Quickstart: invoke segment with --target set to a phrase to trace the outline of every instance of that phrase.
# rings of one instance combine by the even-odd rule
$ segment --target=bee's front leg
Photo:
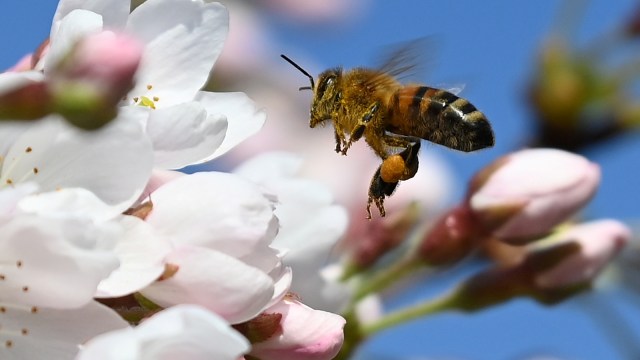
[[[337,153],[341,153],[342,149],[341,147],[344,141],[343,136],[341,133],[340,134],[336,128],[335,131],[335,137],[336,145],[335,150]]]
[[[376,102],[370,106],[366,113],[362,116],[358,123],[355,127],[351,132],[348,140],[342,150],[342,154],[346,155],[347,151],[351,146],[355,142],[359,140],[363,135],[367,125],[368,125],[377,113],[380,105]]]

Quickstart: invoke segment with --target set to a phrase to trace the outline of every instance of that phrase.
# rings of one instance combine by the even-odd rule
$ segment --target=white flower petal
[[[68,310],[61,310],[26,306],[20,307],[3,304],[2,325],[0,329],[0,338],[5,345],[11,341],[11,346],[0,346],[0,358],[8,360],[38,359],[59,360],[69,360],[78,352],[79,345],[99,334],[109,331],[125,328],[129,325],[112,310],[94,301],[92,301],[82,307]]]
[[[130,11],[131,4],[131,0],[61,0],[54,16],[51,37],[56,37],[56,33],[61,19],[62,19],[71,12],[76,9],[82,9],[91,11],[101,16],[105,27],[112,29],[119,29],[123,28],[125,24]]]
[[[5,216],[15,212],[19,202],[26,196],[35,193],[38,189],[37,184],[31,182],[27,183],[18,184],[12,187],[7,187],[3,189],[0,189],[0,216]]]
[[[66,187],[80,187],[88,189],[108,204],[118,208],[123,212],[139,196],[149,178],[152,164],[152,153],[151,144],[142,132],[139,124],[120,117],[99,130],[88,132],[77,129],[58,118],[52,117],[35,124],[15,141],[4,162],[0,174],[0,182],[5,183],[18,183],[28,181],[33,181],[39,184],[42,191],[51,191]]]
[[[108,206],[88,190],[80,188],[67,188],[55,191],[37,194],[37,196],[30,196],[26,197],[19,202],[18,207],[22,212],[48,216],[61,217],[59,216],[83,218],[100,222],[110,220],[120,214],[119,209]]]
[[[346,230],[348,217],[344,208],[333,204],[333,198],[330,192],[320,184],[309,180],[294,178],[301,165],[300,157],[284,152],[272,152],[257,156],[241,165],[235,172],[248,177],[262,186],[265,190],[277,197],[275,213],[279,221],[280,229],[272,244],[272,246],[286,253],[283,258],[284,265],[292,267],[294,275],[290,290],[297,294],[309,305],[315,308],[330,311],[341,311],[349,297],[348,288],[334,279],[327,278],[322,272],[330,257],[336,243]]]
[[[22,72],[8,72],[0,73],[0,94],[4,94],[11,91],[24,87],[29,84],[35,82],[41,82],[44,80],[44,76],[41,72],[37,71],[26,71]],[[11,125],[13,123],[5,122],[3,124],[3,132],[5,131],[4,127],[7,125]],[[14,125],[18,125],[25,126],[22,122],[18,123],[14,123]],[[4,144],[0,148],[1,149]]]
[[[133,293],[147,286],[160,277],[165,268],[165,258],[172,248],[169,242],[164,238],[158,235],[150,225],[138,218],[131,216],[123,216],[119,221],[125,228],[125,234],[119,238],[115,248],[115,252],[120,262],[120,267],[109,275],[111,276],[99,283],[96,297],[119,297]]]
[[[165,307],[182,303],[198,304],[216,313],[232,323],[237,323],[249,320],[259,314],[271,300],[274,292],[274,282],[267,274],[232,257],[216,251],[200,247],[180,247],[167,256],[167,263],[178,266],[178,271],[170,278],[156,282],[141,291],[143,295],[160,305]]]
[[[227,121],[222,115],[209,116],[200,104],[196,102],[190,102],[151,111],[147,125],[147,134],[152,139],[155,157],[155,166],[160,168],[171,169],[181,168],[190,165],[201,162],[209,157],[222,143],[227,129]]]
[[[255,156],[244,162],[233,170],[233,172],[246,178],[258,184],[265,185],[281,179],[291,178],[298,174],[302,166],[303,161],[301,157],[289,152],[279,151],[273,151]]]
[[[217,250],[241,259],[252,254],[266,249],[273,238],[277,223],[273,213],[271,202],[265,198],[256,186],[240,177],[232,174],[213,172],[197,173],[178,178],[157,189],[151,196],[154,204],[153,210],[146,219],[159,232],[171,238],[174,245],[185,244],[203,246]]]
[[[293,273],[291,267],[285,267],[282,263],[278,263],[280,264],[269,274],[274,280],[274,293],[272,299],[266,306],[269,307],[274,305],[285,297],[291,290],[291,285],[293,278]]]
[[[118,261],[112,251],[118,229],[106,225],[99,227],[93,223],[74,218],[68,219],[55,219],[25,215],[0,220],[2,231],[0,235],[0,272],[3,276],[0,294],[0,302],[25,304],[55,308],[71,308],[83,306],[91,300],[99,282],[118,266]]]
[[[166,359],[201,360],[213,359],[226,360],[235,360],[249,350],[249,344],[247,340],[220,318],[214,314],[197,306],[189,305],[179,305],[158,313],[145,321],[135,329],[130,328],[102,335],[88,342],[76,359],[81,360]]]
[[[266,113],[261,110],[257,110],[252,100],[243,93],[221,93],[199,92],[196,98],[202,103],[210,115],[221,114],[227,117],[228,127],[225,138],[221,146],[207,159],[212,159],[221,156],[246,139],[260,130],[264,124],[266,117]]]
[[[100,32],[103,27],[102,16],[90,11],[78,9],[72,11],[61,20],[57,29],[51,39],[50,48],[46,55],[46,59],[44,65],[44,70],[45,74],[49,73],[69,52],[78,41],[87,35]]]
[[[161,0],[148,1],[137,8],[130,15],[126,30],[147,44],[138,76],[138,85],[129,93],[135,96],[159,97],[159,105],[168,106],[192,100],[208,79],[212,67],[220,53],[228,30],[228,14],[226,9],[218,3],[205,3],[201,1]]]

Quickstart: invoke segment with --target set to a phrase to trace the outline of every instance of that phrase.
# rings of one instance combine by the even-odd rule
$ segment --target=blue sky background
[[[347,67],[371,64],[381,46],[430,35],[437,37],[436,65],[427,75],[430,84],[466,84],[463,94],[487,115],[495,127],[496,147],[477,154],[477,167],[469,168],[469,161],[463,161],[466,155],[447,151],[435,146],[426,148],[442,155],[459,175],[460,187],[483,164],[525,143],[531,133],[530,114],[525,102],[525,89],[541,44],[556,22],[560,2],[548,0],[528,1],[499,0],[489,1],[468,0],[452,1],[421,0],[371,1],[348,25],[310,27],[283,21],[280,17],[266,15],[271,35],[280,46],[273,54],[286,53],[293,58],[310,57],[323,67],[306,69],[315,74],[327,67],[341,65]],[[640,303],[626,292],[613,289],[602,295],[583,296],[550,309],[541,307],[527,300],[520,300],[473,315],[443,314],[386,332],[371,340],[363,349],[362,359],[372,359],[374,354],[380,359],[529,359],[536,355],[553,355],[563,359],[625,359],[631,356],[620,351],[606,335],[618,340],[630,335],[635,358],[640,358]],[[639,181],[640,137],[636,133],[589,150],[587,156],[601,165],[603,173],[602,188],[585,212],[587,218],[613,217],[630,221],[638,218],[640,200]],[[0,70],[9,67],[23,55],[31,51],[48,35],[51,18],[57,2],[52,0],[25,0],[0,2]],[[598,0],[589,2],[574,41],[577,46],[610,29],[627,17],[638,3],[630,0]],[[389,305],[392,309],[438,291],[438,280],[435,285],[393,298]],[[622,325],[631,327],[631,332],[619,332]],[[623,323],[612,322],[617,315],[624,319]],[[613,328],[602,328],[606,322]],[[611,322],[593,321],[600,318]],[[459,270],[462,275],[470,269]]]

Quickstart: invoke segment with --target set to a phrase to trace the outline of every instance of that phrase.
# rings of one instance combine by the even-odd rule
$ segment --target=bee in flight
[[[345,155],[353,143],[364,137],[365,141],[383,161],[372,178],[368,194],[367,219],[371,219],[371,205],[375,204],[381,216],[385,216],[384,199],[392,194],[400,181],[412,178],[417,172],[420,140],[424,139],[460,151],[469,152],[493,146],[494,138],[491,126],[484,114],[468,101],[444,90],[416,84],[403,85],[396,78],[414,66],[406,63],[411,47],[405,46],[394,53],[379,69],[357,68],[346,71],[339,67],[326,70],[319,75],[317,81],[305,70],[285,55],[280,56],[309,78],[311,86],[300,87],[300,90],[313,90],[313,98],[310,111],[310,128],[328,121],[333,121],[336,144],[335,151]]]

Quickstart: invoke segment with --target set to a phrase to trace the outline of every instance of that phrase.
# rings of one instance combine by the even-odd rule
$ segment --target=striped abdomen
[[[396,134],[419,137],[450,148],[467,152],[474,151],[494,145],[494,135],[490,124],[484,114],[479,111],[468,101],[444,90],[423,86],[409,86],[400,89],[393,93],[389,103],[389,111],[386,130]]]

